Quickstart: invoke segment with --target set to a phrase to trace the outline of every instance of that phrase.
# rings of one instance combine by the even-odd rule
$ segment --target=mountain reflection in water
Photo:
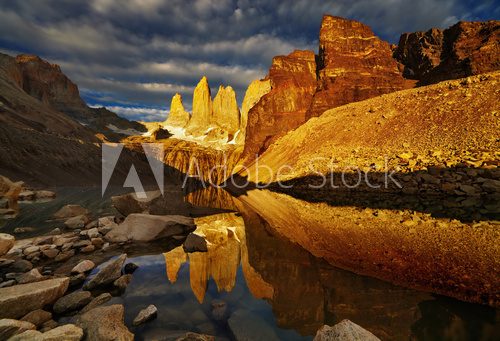
[[[212,303],[220,298],[228,304],[227,318],[236,311],[250,311],[256,319],[248,322],[248,328],[257,328],[268,333],[266,337],[290,340],[305,338],[310,339],[323,324],[332,325],[346,318],[358,323],[384,340],[495,340],[500,336],[498,328],[498,311],[492,308],[461,302],[456,300],[396,286],[389,283],[336,268],[319,258],[315,257],[295,243],[283,237],[261,216],[237,199],[231,199],[230,205],[238,208],[239,213],[228,213],[196,218],[197,233],[204,235],[209,243],[207,253],[195,253],[187,254],[179,247],[164,253],[165,269],[157,271],[166,283],[162,284],[183,292],[189,287],[193,300],[210,320]],[[155,293],[156,289],[147,289],[154,284],[147,280],[140,280],[140,271],[127,291],[127,296],[133,297],[136,290]],[[213,321],[217,336],[231,337],[227,322]],[[153,293],[148,299],[162,310],[161,303],[172,309],[172,298],[156,299]],[[203,195],[194,193],[198,206],[202,204]],[[193,304],[184,312],[188,318],[192,314]],[[182,305],[174,309],[183,309],[187,304],[184,300]],[[214,198],[213,188],[207,198]],[[203,332],[203,328],[194,329]]]

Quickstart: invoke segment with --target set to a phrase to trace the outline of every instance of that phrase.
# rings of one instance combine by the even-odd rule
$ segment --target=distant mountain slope
[[[77,87],[61,74],[43,75],[42,70],[32,79],[39,79],[39,83],[30,80],[16,59],[4,54],[0,54],[0,173],[16,180],[22,180],[31,184],[62,185],[99,184],[101,180],[101,148],[95,131],[88,126],[84,126],[66,114],[54,108],[54,105],[80,108],[83,114],[90,114],[94,109],[86,108],[86,104],[74,95],[78,93]],[[111,117],[110,121],[102,120],[106,123],[113,122],[115,114],[106,111],[101,117],[94,118],[97,123],[104,117]],[[65,90],[68,95],[67,100],[61,95]],[[48,84],[40,80],[47,76]],[[101,112],[106,109],[95,109],[95,112]],[[124,166],[121,173],[129,170]],[[51,77],[58,80],[51,83]],[[40,60],[36,63],[47,63]],[[23,85],[31,94],[24,90]],[[136,126],[130,122],[130,126]]]
[[[57,110],[64,113],[84,125],[88,126],[92,129],[105,135],[109,138],[116,139],[116,135],[108,127],[109,124],[123,130],[132,129],[140,131],[147,131],[140,123],[132,122],[118,116],[114,113],[102,108],[91,108],[81,99],[77,85],[74,83],[63,73],[58,65],[51,64],[37,56],[31,55],[19,55],[15,59],[21,73],[20,86],[26,93]]]

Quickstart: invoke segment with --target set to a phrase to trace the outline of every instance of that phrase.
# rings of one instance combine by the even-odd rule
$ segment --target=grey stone
[[[117,258],[110,261],[103,265],[96,275],[87,282],[84,286],[84,290],[92,290],[98,287],[108,285],[112,283],[121,276],[121,270],[124,263],[127,257],[127,254],[122,254]]]
[[[332,327],[325,325],[318,330],[316,335],[313,341],[379,341],[381,340],[368,331],[358,325],[354,323],[349,320],[345,319]]]
[[[0,289],[0,318],[20,318],[24,316],[28,313],[34,310],[41,309],[46,305],[51,304],[64,295],[69,285],[69,278],[66,277],[62,278],[51,279],[33,283],[16,285],[11,287]]]
[[[133,321],[133,325],[136,326],[140,325],[156,318],[158,310],[157,310],[156,306],[152,305],[149,305],[148,307],[140,311]]]
[[[88,304],[92,300],[92,296],[90,292],[86,291],[78,291],[62,297],[58,299],[55,303],[53,307],[54,312],[58,314],[62,314],[74,311],[79,309],[83,307]]]

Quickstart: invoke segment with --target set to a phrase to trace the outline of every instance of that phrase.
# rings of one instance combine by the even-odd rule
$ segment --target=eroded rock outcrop
[[[419,80],[422,85],[484,73],[500,69],[500,46],[498,42],[500,38],[500,21],[488,21],[486,22],[460,22],[445,30],[435,29],[424,32],[405,33],[401,36],[398,46],[394,52],[394,57],[405,66],[404,75],[409,78]]]
[[[180,94],[176,93],[173,97],[171,101],[170,112],[168,118],[165,122],[165,125],[170,126],[183,128],[187,125],[190,118],[189,114],[184,108],[182,100],[182,96]]]
[[[397,64],[392,57],[392,53],[389,43],[378,38],[368,26],[356,21],[334,16],[324,15],[320,31],[318,67],[318,86],[307,118],[321,115],[327,109],[362,100],[403,89],[406,85],[398,69]]]

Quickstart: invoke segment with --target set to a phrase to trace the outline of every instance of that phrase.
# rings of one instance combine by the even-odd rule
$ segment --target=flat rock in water
[[[181,234],[189,232],[195,229],[194,221],[193,218],[175,215],[164,216],[144,214],[131,214],[126,218],[124,222],[107,234],[105,237],[109,242],[118,242],[135,241],[146,242]]]
[[[69,278],[65,277],[61,278],[51,279],[33,283],[17,285],[10,287],[0,289],[0,318],[21,318],[30,312],[38,309],[42,309],[45,305],[53,304],[58,299],[64,295],[69,285]]]
[[[77,310],[81,308],[90,303],[92,299],[92,294],[88,291],[78,291],[62,297],[58,299],[55,303],[53,307],[54,312],[58,314],[62,314]]]
[[[78,205],[66,205],[56,212],[53,216],[56,219],[67,219],[73,217],[75,217],[81,215],[88,215],[90,212],[86,209]]]
[[[98,287],[108,285],[112,283],[116,280],[121,277],[121,271],[124,263],[127,257],[127,254],[122,254],[117,258],[108,262],[108,263],[101,267],[97,274],[87,282],[84,286],[84,290],[92,290]]]
[[[87,341],[117,340],[124,341],[134,341],[134,335],[127,328],[124,323],[124,309],[123,305],[110,305],[112,306],[98,307],[93,309],[76,318],[76,324],[84,330]]]
[[[313,341],[381,341],[375,335],[349,320],[345,319],[332,327],[325,325],[319,329]]]
[[[89,260],[83,260],[74,267],[71,271],[72,274],[79,274],[88,272],[94,269],[95,267],[95,263]]]
[[[64,223],[65,226],[70,229],[83,229],[85,226],[89,221],[89,219],[87,215],[77,215],[79,216],[72,217],[66,220]]]
[[[140,311],[138,315],[136,317],[133,322],[134,326],[138,326],[139,325],[147,322],[157,317],[157,311],[158,313],[156,306],[152,305],[151,305],[146,308]]]

